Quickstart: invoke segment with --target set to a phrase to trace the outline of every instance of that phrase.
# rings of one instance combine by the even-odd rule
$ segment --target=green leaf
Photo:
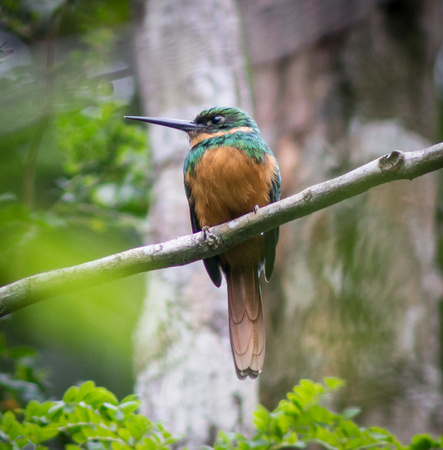
[[[358,436],[360,433],[359,427],[351,420],[345,420],[340,423],[340,428],[343,434],[347,437],[351,437]],[[376,439],[373,435],[372,438]],[[383,438],[386,437],[385,435]]]
[[[141,439],[145,433],[151,429],[152,425],[150,421],[144,416],[140,415],[134,415],[128,419],[125,423],[126,427],[129,431],[134,439],[137,441]]]
[[[118,410],[118,405],[113,404],[106,402],[104,402],[103,404],[103,408],[104,407],[109,410],[116,411]]]
[[[12,441],[19,437],[20,435],[24,434],[23,431],[23,427],[19,422],[14,420],[13,422],[9,424],[7,428],[5,427],[0,427],[0,429],[2,429],[7,433],[9,437]]]
[[[48,416],[53,420],[57,420],[56,417],[60,415],[62,413],[64,405],[64,402],[61,401],[53,402],[53,403],[51,407],[48,411]]]
[[[97,387],[88,393],[83,400],[86,403],[96,408],[98,408],[106,402],[116,405],[118,405],[118,402],[114,394],[109,391],[105,388],[101,387]]]
[[[40,405],[37,401],[33,400],[31,400],[27,405],[25,409],[25,412],[26,418],[30,419],[35,416],[40,416]]]
[[[95,388],[95,383],[92,381],[86,381],[79,386],[78,389],[75,400],[77,402],[79,402],[85,398],[85,396]]]
[[[263,406],[262,405],[258,405],[256,409],[253,413],[253,423],[257,430],[261,431],[265,431],[267,430],[270,419],[270,414],[268,410]]]
[[[77,432],[72,435],[72,439],[76,442],[80,444],[86,441],[86,437],[84,435],[80,430],[79,432]]]
[[[119,442],[112,442],[111,445],[112,450],[123,450],[132,449],[133,447],[123,443]]]
[[[158,448],[157,442],[152,439],[153,438],[145,437],[143,440],[143,448],[147,450],[157,450]]]
[[[68,402],[70,403],[64,403],[63,406],[63,413],[69,415],[74,413],[76,408],[76,405],[72,402]]]
[[[93,410],[89,408],[86,408],[88,416],[88,420],[92,423],[97,424],[101,423],[103,420],[103,418],[99,411]]]
[[[120,403],[119,408],[126,415],[135,411],[139,408],[140,404],[140,401],[138,400],[128,400],[128,401]]]
[[[40,442],[45,441],[54,437],[58,434],[59,431],[56,423],[52,423],[48,425],[41,428],[39,439],[40,437]]]
[[[283,411],[288,415],[292,417],[297,416],[303,411],[300,407],[299,403],[295,399],[292,401],[284,401],[280,402],[279,406],[279,410]]]
[[[26,430],[29,440],[35,444],[37,444],[39,440],[40,431],[41,431],[39,426],[35,424],[27,422],[23,423],[24,430]]]
[[[67,389],[63,397],[63,401],[66,403],[70,403],[75,401],[78,392],[78,388],[75,386],[71,386],[71,387]]]
[[[128,429],[122,428],[118,430],[119,437],[120,436],[125,442],[129,442],[131,438],[131,434]]]
[[[1,417],[0,415],[1,419],[2,428],[7,429],[16,421],[15,416],[13,412],[9,411],[6,411]]]
[[[101,438],[111,438],[115,439],[119,437],[118,436],[116,432],[115,433],[116,428],[112,423],[110,427],[102,426],[97,426],[96,429],[96,435]]]
[[[350,407],[345,409],[344,409],[342,413],[343,418],[348,419],[352,419],[361,413],[361,409],[357,407]]]
[[[346,385],[345,381],[339,378],[333,377],[325,377],[324,380],[325,385],[330,389],[335,390],[339,389],[345,386]]]
[[[20,437],[14,440],[14,443],[18,448],[22,448],[26,446],[30,443],[28,439],[24,437]],[[6,446],[5,448],[7,448]]]
[[[369,432],[370,437],[376,441],[385,440],[388,436],[388,435],[383,433],[377,432],[371,432],[373,431]]]
[[[125,397],[121,400],[120,405],[127,403],[135,402],[140,403],[140,400],[138,395],[136,394],[131,394]]]
[[[276,418],[276,422],[280,432],[284,436],[288,431],[291,426],[292,422],[291,418],[284,414],[278,414]]]
[[[97,436],[96,430],[91,426],[89,425],[82,425],[81,428],[81,432],[85,437],[86,438],[93,438]]]
[[[23,428],[21,424],[16,420],[15,415],[10,411],[8,411],[2,415],[0,413],[0,430],[3,430],[9,437],[11,441],[15,440],[18,437],[23,434]]]
[[[125,418],[125,414],[121,411],[117,405],[111,404],[107,402],[105,402],[104,404],[103,402],[103,407],[107,413],[108,417],[115,421],[120,421],[124,419]]]
[[[80,422],[89,422],[90,420],[90,411],[89,407],[84,404],[81,403],[75,407],[75,412],[77,417]]]
[[[299,385],[295,386],[294,391],[299,395],[304,398],[307,398],[312,399],[317,392],[317,387],[315,383],[311,380],[305,379],[300,380],[300,381]]]

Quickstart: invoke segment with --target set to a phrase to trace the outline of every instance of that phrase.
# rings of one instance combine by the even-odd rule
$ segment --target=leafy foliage
[[[129,395],[119,402],[114,394],[105,388],[96,386],[94,382],[90,381],[68,388],[61,399],[57,401],[47,400],[45,386],[45,373],[37,370],[35,366],[36,350],[17,346],[11,348],[7,345],[5,337],[0,333],[0,362],[2,368],[10,367],[5,373],[0,373],[0,449],[39,448],[50,448],[64,446],[68,449],[80,448],[145,449],[166,449],[176,440],[158,423],[153,423],[144,416],[136,413],[140,403],[135,395]]]
[[[22,448],[30,444],[39,448],[45,448],[42,443],[49,445],[54,444],[54,439],[64,443],[66,449],[83,448],[101,448],[126,449],[130,448],[157,449],[169,448],[170,444],[176,441],[169,432],[165,431],[161,424],[151,422],[146,417],[135,412],[139,406],[139,401],[135,395],[126,396],[120,403],[111,392],[102,387],[98,387],[91,381],[87,381],[78,386],[72,386],[65,393],[62,400],[41,402],[33,401],[29,402],[24,410],[8,411],[0,416],[0,442],[8,444],[14,449]]]
[[[70,203],[95,205],[101,208],[142,216],[146,214],[150,181],[147,175],[150,171],[149,159],[146,154],[147,143],[145,129],[135,126],[121,120],[125,112],[123,104],[107,101],[86,109],[58,115],[56,123],[58,148],[66,155],[66,161],[64,165],[66,176],[61,184],[64,191],[62,200]]]
[[[254,423],[257,433],[252,439],[240,434],[229,434],[221,431],[218,440],[213,448],[217,450],[238,449],[244,450],[287,449],[307,448],[309,444],[316,444],[321,448],[332,450],[344,450],[374,448],[393,449],[409,449],[413,450],[437,448],[443,448],[443,436],[438,441],[427,435],[418,435],[413,438],[409,446],[402,445],[396,437],[383,428],[377,427],[361,427],[352,419],[359,414],[359,408],[347,408],[340,414],[335,413],[320,404],[328,401],[333,393],[345,384],[342,380],[335,378],[325,378],[323,384],[317,383],[310,380],[301,380],[278,406],[271,412],[262,406],[258,407],[254,414]]]
[[[129,395],[119,402],[112,392],[102,387],[98,387],[90,380],[79,385],[70,387],[59,401],[30,401],[25,408],[0,414],[0,443],[14,449],[23,448],[28,445],[42,449],[62,444],[69,450],[76,448],[101,449],[167,449],[176,447],[178,439],[174,437],[159,423],[154,423],[144,416],[137,413],[140,402],[135,395]],[[361,427],[352,419],[359,414],[359,408],[347,408],[340,415],[320,404],[329,401],[332,394],[345,384],[342,380],[335,378],[325,378],[323,384],[302,379],[272,413],[260,405],[254,413],[254,425],[257,431],[252,439],[240,434],[220,432],[218,440],[213,447],[206,446],[206,450],[251,449],[303,449],[312,444],[328,450],[343,450],[377,448],[409,450],[422,450],[443,448],[443,436],[437,440],[426,434],[414,436],[409,445],[404,447],[389,431],[379,427]]]
[[[0,43],[0,235],[0,285],[5,284],[28,275],[80,263],[141,245],[141,229],[149,207],[150,177],[151,168],[145,126],[124,120],[123,115],[137,113],[130,46],[130,2],[126,0],[60,0],[26,1],[4,0],[0,6],[1,24],[5,38]],[[5,320],[3,328],[13,330],[11,338],[21,342],[29,342],[44,349],[44,358],[53,358],[56,377],[49,388],[59,395],[76,380],[92,378],[124,396],[132,389],[131,338],[143,296],[144,280],[135,277],[76,294],[68,293],[51,304],[43,304],[32,311],[24,311]]]
[[[0,125],[2,139],[0,157],[0,190],[9,192],[21,200],[30,208],[46,209],[61,200],[71,205],[71,215],[75,214],[79,204],[87,204],[143,216],[147,212],[149,184],[149,160],[147,150],[146,127],[136,126],[123,118],[133,97],[132,81],[133,71],[126,54],[120,48],[130,37],[121,25],[129,19],[129,2],[117,0],[49,0],[44,2],[7,2],[0,7],[3,27],[27,40],[9,48],[7,43],[0,43],[0,60],[5,63],[0,75],[0,105],[4,118]],[[34,42],[39,42],[42,54],[35,54]],[[132,105],[129,111],[134,112],[136,106]]]

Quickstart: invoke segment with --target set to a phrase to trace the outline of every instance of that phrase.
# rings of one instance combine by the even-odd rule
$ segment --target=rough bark
[[[225,285],[218,289],[211,284],[202,263],[198,262],[189,266],[158,271],[148,275],[146,301],[136,337],[136,350],[137,390],[143,401],[143,410],[149,417],[162,419],[172,432],[187,435],[186,444],[194,447],[213,440],[218,429],[239,430],[250,420],[252,408],[257,401],[257,384],[253,381],[241,382],[236,378],[230,351]],[[203,109],[215,105],[232,105],[248,110],[250,105],[241,45],[240,25],[235,3],[231,1],[166,0],[135,3],[137,21],[135,33],[137,62],[145,112],[150,115],[190,119]],[[159,242],[188,233],[191,229],[188,208],[184,192],[182,166],[189,145],[184,134],[161,127],[151,127],[150,132],[155,178],[149,221],[147,243]]]
[[[302,377],[318,379],[326,375],[337,375],[347,380],[348,388],[339,404],[362,405],[365,423],[384,425],[405,439],[417,432],[440,432],[443,427],[439,344],[438,302],[441,295],[441,276],[436,267],[436,177],[430,176],[412,182],[398,182],[377,188],[355,199],[282,227],[275,276],[265,295],[268,321],[268,351],[261,382],[261,399],[271,407]],[[283,0],[256,3],[251,0],[240,0],[252,68],[256,118],[282,166],[283,195],[295,192],[395,148],[417,150],[433,135],[435,119],[432,65],[442,35],[440,3],[431,0],[420,2],[409,1],[357,2],[362,8],[345,9],[351,3],[342,1],[290,2]],[[293,28],[286,23],[293,17]]]

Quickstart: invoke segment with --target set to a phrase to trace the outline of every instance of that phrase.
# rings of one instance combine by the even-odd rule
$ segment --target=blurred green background
[[[134,87],[130,48],[130,17],[129,2],[120,0],[94,0],[82,1],[60,0],[29,1],[1,0],[0,10],[0,281],[3,285],[29,275],[56,268],[70,266],[141,245],[141,224],[149,207],[150,167],[145,126],[123,121],[123,115],[137,113],[138,107],[134,100]],[[84,379],[94,379],[97,384],[106,386],[119,396],[133,392],[132,357],[132,335],[144,292],[144,278],[140,275],[78,293],[65,295],[25,309],[0,320],[0,330],[5,332],[11,345],[29,345],[40,349],[39,366],[48,368],[49,392],[58,396],[70,385]]]

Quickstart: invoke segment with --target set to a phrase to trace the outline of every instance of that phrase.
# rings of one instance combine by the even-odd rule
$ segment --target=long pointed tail
[[[226,272],[228,291],[229,323],[231,346],[238,378],[244,379],[248,376],[255,379],[262,370],[265,353],[265,337],[261,296],[257,267],[254,264],[249,266],[236,266],[235,268],[227,267]]]

